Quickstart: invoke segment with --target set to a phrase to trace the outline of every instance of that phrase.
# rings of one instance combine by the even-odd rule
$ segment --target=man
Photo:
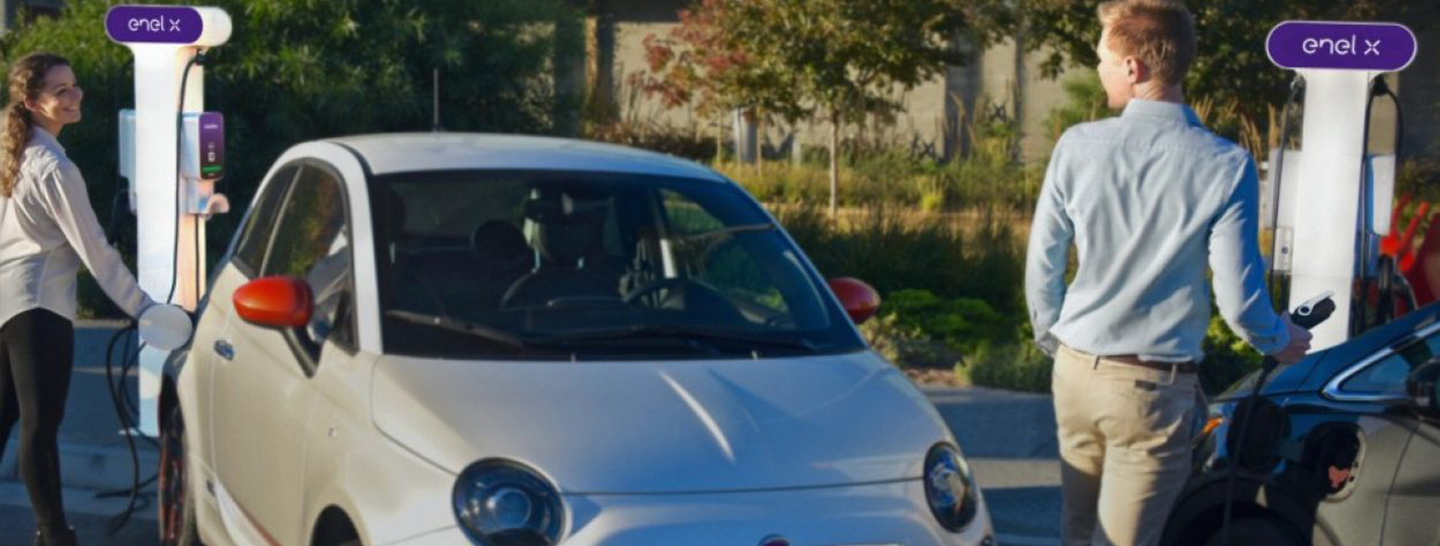
[[[1099,75],[1112,109],[1124,109],[1121,116],[1073,127],[1057,143],[1038,202],[1027,255],[1026,292],[1037,343],[1056,358],[1052,385],[1062,462],[1064,544],[1156,544],[1190,469],[1190,446],[1203,424],[1204,406],[1196,375],[1210,312],[1207,258],[1220,311],[1232,330],[1257,349],[1284,362],[1298,361],[1309,348],[1309,334],[1272,310],[1258,246],[1258,179],[1253,161],[1244,150],[1206,130],[1185,102],[1181,85],[1196,52],[1193,17],[1180,2],[1171,0],[1120,0],[1103,3],[1098,11],[1104,29],[1097,46]],[[1078,252],[1078,270],[1068,287],[1064,284],[1071,243]]]

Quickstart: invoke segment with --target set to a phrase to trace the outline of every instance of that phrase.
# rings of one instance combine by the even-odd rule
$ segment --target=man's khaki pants
[[[1162,371],[1109,360],[1062,346],[1057,350],[1052,383],[1062,466],[1063,509],[1063,541],[1065,545],[1158,545],[1166,520],[1190,473],[1192,439],[1198,436],[1203,426],[1204,404],[1196,374]]]

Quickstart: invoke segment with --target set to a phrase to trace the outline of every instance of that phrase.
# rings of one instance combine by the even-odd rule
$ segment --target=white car
[[[771,216],[736,184],[694,163],[628,148],[560,139],[492,135],[418,134],[362,136],[304,143],[287,150],[267,175],[212,283],[190,347],[166,374],[162,395],[161,535],[165,544],[428,544],[618,546],[980,545],[993,543],[989,515],[957,443],[926,398],[864,342],[851,320],[865,320],[879,304],[874,291],[852,279],[825,282]]]

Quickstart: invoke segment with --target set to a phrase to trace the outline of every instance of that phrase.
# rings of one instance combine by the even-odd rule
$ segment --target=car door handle
[[[213,349],[216,354],[228,361],[234,360],[234,348],[227,340],[217,340],[214,344]]]

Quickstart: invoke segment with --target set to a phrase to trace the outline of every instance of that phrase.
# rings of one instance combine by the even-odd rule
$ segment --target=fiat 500
[[[874,291],[854,279],[824,280],[774,219],[735,183],[691,162],[621,147],[539,137],[423,134],[362,136],[302,143],[285,152],[267,175],[216,272],[191,345],[167,374],[162,394],[161,534],[166,544],[253,544],[702,545],[976,545],[994,542],[984,502],[956,441],[924,396],[867,345],[854,327],[879,305]]]

